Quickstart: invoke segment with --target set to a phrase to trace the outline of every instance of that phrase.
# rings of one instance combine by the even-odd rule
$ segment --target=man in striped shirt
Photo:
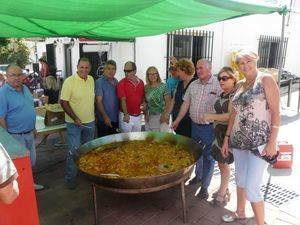
[[[212,70],[211,62],[207,60],[199,59],[196,65],[196,70],[198,79],[189,86],[183,98],[184,101],[180,109],[179,115],[173,123],[173,127],[175,130],[180,121],[188,111],[192,122],[192,129],[191,134],[192,138],[198,142],[201,142],[205,146],[202,155],[196,164],[195,172],[196,176],[190,182],[191,185],[201,181],[201,189],[198,195],[199,199],[208,199],[208,194],[207,189],[210,183],[213,174],[214,164],[215,162],[211,155],[211,147],[214,137],[213,123],[205,123],[202,116],[207,113],[214,113],[214,104],[218,96],[221,94],[222,90],[216,77],[212,75],[211,68]]]

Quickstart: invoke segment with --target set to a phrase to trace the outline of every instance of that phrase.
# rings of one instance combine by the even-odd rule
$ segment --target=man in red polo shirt
[[[120,111],[119,120],[120,128],[122,132],[130,132],[141,131],[141,107],[144,102],[144,85],[143,81],[136,76],[136,63],[129,61],[125,63],[124,68],[125,77],[119,83],[117,87],[117,94],[120,101]]]

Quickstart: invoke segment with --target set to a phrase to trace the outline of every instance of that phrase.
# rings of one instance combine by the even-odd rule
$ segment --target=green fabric
[[[169,92],[167,88],[167,85],[163,83],[162,83],[157,86],[158,87],[154,87],[148,86],[150,85],[145,86],[145,96],[147,103],[147,108],[150,115],[157,115],[162,113],[164,109],[165,102],[164,101],[164,96],[169,94]]]
[[[281,9],[272,5],[261,4],[268,1],[248,0],[139,0],[32,0],[0,0],[0,37],[56,37],[60,36],[79,37],[84,37],[102,40],[131,40],[136,37],[160,34],[179,29],[204,25],[236,17],[253,14],[264,13],[280,12]]]

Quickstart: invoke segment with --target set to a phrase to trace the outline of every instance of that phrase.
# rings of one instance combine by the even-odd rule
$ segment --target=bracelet
[[[272,128],[279,129],[281,127],[279,126],[272,125]]]

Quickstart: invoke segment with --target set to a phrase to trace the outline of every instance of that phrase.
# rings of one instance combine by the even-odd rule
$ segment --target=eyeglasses
[[[124,70],[126,69],[123,70],[125,74],[128,73],[129,73],[133,71],[135,70]]]
[[[221,79],[223,81],[227,81],[227,80],[232,78],[228,76],[222,76],[224,77],[219,77],[217,78],[220,83]]]

